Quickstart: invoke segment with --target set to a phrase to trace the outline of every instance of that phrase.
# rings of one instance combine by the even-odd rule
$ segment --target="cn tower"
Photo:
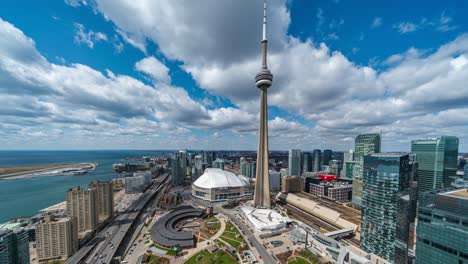
[[[262,46],[262,66],[255,78],[257,88],[260,89],[260,123],[258,135],[257,165],[256,170],[256,177],[254,199],[254,207],[261,208],[271,208],[270,193],[269,164],[268,131],[268,120],[267,97],[267,90],[272,84],[273,76],[267,66],[267,51],[266,22],[266,15],[267,5],[266,0],[264,0],[263,31],[263,37],[261,42]]]

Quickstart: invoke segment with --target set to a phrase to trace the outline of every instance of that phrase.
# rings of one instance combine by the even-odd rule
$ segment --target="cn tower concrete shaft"
[[[268,125],[267,92],[267,88],[261,89],[260,96],[261,96],[260,105],[260,123],[258,135],[257,165],[256,172],[256,178],[254,198],[254,207],[260,207],[268,208],[271,206],[270,201],[270,190],[269,167],[269,159],[268,136]]]
[[[263,30],[262,49],[262,67],[260,71],[256,76],[256,85],[260,90],[260,123],[258,135],[257,163],[256,172],[256,177],[254,199],[254,207],[271,208],[270,191],[269,164],[268,130],[268,117],[267,90],[272,84],[273,76],[267,66],[267,49],[266,26],[266,0],[264,2]]]

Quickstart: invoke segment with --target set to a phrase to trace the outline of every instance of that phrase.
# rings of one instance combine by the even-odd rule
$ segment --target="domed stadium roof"
[[[235,187],[239,187],[244,186],[248,183],[246,177],[240,177],[235,174],[231,172],[222,170],[217,168],[207,168],[201,176],[193,183],[196,187],[205,188],[212,188]]]

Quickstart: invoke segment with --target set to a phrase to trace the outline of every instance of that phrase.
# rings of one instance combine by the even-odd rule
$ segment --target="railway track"
[[[286,204],[288,205],[283,205],[283,208],[287,209],[289,214],[306,224],[317,230],[324,230],[328,232],[337,230],[340,229],[320,219],[315,216],[304,211],[303,210],[292,205]],[[351,244],[356,246],[359,247],[360,243],[356,238],[352,238],[348,239],[344,239],[340,240],[342,241],[346,244]]]

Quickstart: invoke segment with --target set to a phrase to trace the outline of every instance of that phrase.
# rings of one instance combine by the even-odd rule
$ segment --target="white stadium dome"
[[[204,172],[193,184],[194,185],[201,188],[216,188],[235,187],[239,187],[244,186],[248,183],[245,177],[239,176],[231,172],[222,170],[217,168],[207,168]]]
[[[192,195],[197,198],[212,202],[217,202],[240,198],[249,197],[253,194],[253,189],[249,179],[241,175],[237,175],[231,172],[215,168],[207,168],[199,178],[192,183]]]

